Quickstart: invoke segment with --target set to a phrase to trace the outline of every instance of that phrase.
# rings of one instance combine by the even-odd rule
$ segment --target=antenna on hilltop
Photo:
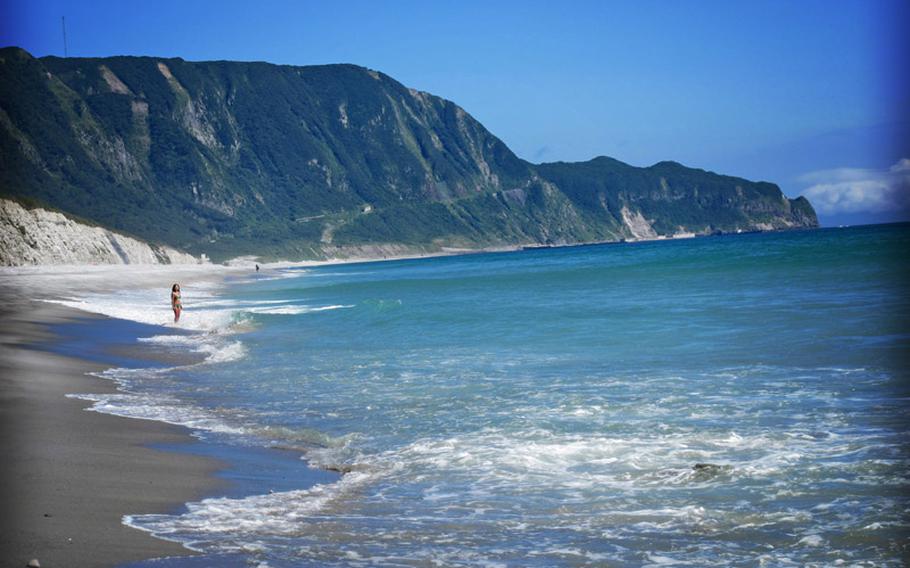
[[[68,57],[68,50],[66,32],[65,20],[65,16],[62,16],[62,28],[64,48],[64,57]]]

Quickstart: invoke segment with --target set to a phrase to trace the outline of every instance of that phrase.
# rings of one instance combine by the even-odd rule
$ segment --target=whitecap
[[[812,534],[804,537],[799,540],[797,544],[802,544],[807,546],[816,547],[822,546],[824,543],[824,539],[820,536],[816,534]]]
[[[228,339],[231,336],[224,336],[216,334],[207,334],[175,335],[158,335],[138,339],[138,342],[178,348],[205,355],[204,363],[224,363],[239,360],[246,356],[248,348],[239,340]]]
[[[313,313],[332,310],[353,308],[353,305],[338,305],[318,306],[316,307],[304,305],[283,305],[278,307],[252,308],[247,308],[245,311],[258,314],[275,315],[296,315],[308,313]]]

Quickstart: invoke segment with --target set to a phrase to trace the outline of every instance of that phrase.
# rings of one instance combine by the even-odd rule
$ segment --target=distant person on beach
[[[174,323],[178,322],[181,314],[182,308],[180,287],[178,283],[174,283],[172,287],[171,298],[171,302],[174,313]]]
[[[259,272],[260,268],[258,264],[256,264],[255,267],[256,272]]]

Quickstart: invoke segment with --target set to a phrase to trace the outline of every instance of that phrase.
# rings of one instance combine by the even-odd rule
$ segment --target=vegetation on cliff
[[[370,245],[393,245],[428,252],[444,247],[474,247],[545,243],[569,243],[687,233],[817,226],[814,212],[806,200],[788,200],[775,185],[718,175],[666,162],[640,169],[603,157],[584,163],[534,165],[522,160],[455,103],[405,87],[382,73],[351,65],[292,67],[264,63],[200,62],[144,57],[89,59],[34,58],[19,48],[0,49],[0,194],[30,199],[139,237],[218,258],[243,254],[304,258],[340,254]]]

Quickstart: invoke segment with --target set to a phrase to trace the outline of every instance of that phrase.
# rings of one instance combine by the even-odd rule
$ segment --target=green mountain
[[[641,169],[604,157],[583,163],[530,164],[520,158],[455,103],[405,87],[382,73],[351,65],[293,67],[263,63],[201,62],[145,57],[78,58],[34,57],[19,48],[0,48],[0,194],[29,203],[39,203],[144,239],[219,258],[250,254],[294,259],[382,252],[431,252],[447,247],[472,248],[526,244],[558,244],[665,235],[817,227],[816,215],[806,199],[788,200],[775,185],[722,176],[668,162]]]

